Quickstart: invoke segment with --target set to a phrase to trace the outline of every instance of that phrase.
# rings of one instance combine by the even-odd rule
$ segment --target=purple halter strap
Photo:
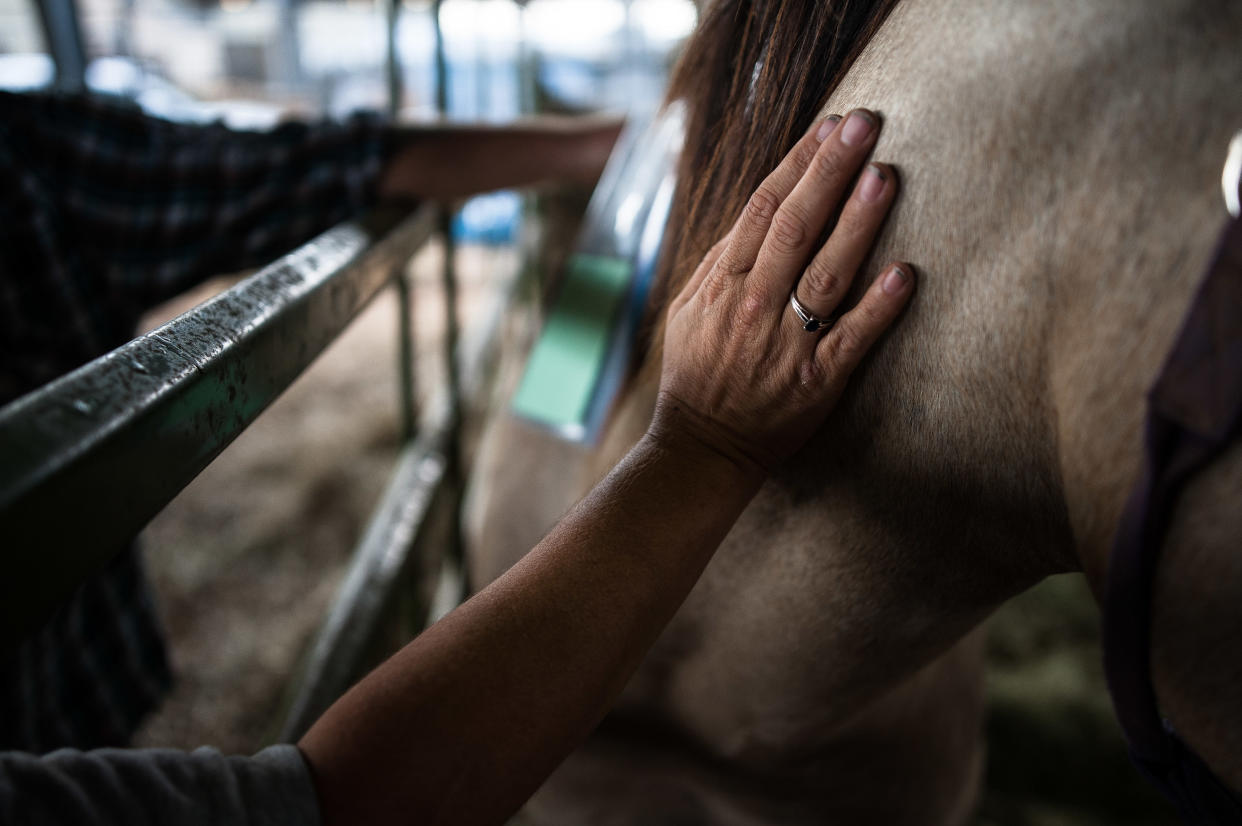
[[[1169,797],[1189,823],[1213,826],[1242,823],[1242,803],[1175,734],[1160,715],[1152,682],[1150,658],[1153,585],[1161,548],[1180,492],[1192,475],[1220,454],[1242,430],[1242,220],[1233,218],[1222,233],[1210,267],[1197,292],[1175,344],[1151,391],[1145,430],[1145,453],[1142,473],[1128,500],[1111,554],[1104,605],[1103,630],[1105,669],[1116,712],[1129,742],[1131,757],[1144,774]]]

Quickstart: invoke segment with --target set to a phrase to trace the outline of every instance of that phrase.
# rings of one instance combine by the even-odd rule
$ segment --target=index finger
[[[814,124],[759,186],[749,199],[731,230],[732,241],[721,256],[718,267],[725,275],[744,275],[754,267],[758,255],[773,219],[781,205],[795,188],[821,145],[835,130],[841,120],[839,116],[832,115]]]
[[[838,129],[820,146],[793,190],[774,216],[754,267],[756,287],[770,303],[784,302],[806,265],[826,223],[839,205],[847,189],[875,143],[880,127],[878,118],[865,109],[856,109],[849,114]]]

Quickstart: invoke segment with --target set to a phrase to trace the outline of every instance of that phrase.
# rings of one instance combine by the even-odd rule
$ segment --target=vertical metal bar
[[[114,51],[118,56],[128,58],[133,56],[133,28],[135,9],[135,0],[121,0],[120,8],[114,29]]]
[[[403,441],[410,441],[417,433],[418,405],[416,396],[417,382],[415,367],[415,344],[412,317],[414,303],[412,290],[407,273],[407,264],[402,264],[394,269],[392,278],[397,291],[398,303],[398,346],[399,396],[401,431]]]
[[[388,100],[388,111],[390,115],[395,117],[400,110],[403,94],[403,83],[397,39],[401,0],[386,0],[386,23],[387,27],[386,58],[386,76]]]
[[[79,92],[85,89],[86,56],[76,3],[72,0],[36,0],[47,48],[55,63],[56,73],[55,85],[59,91]]]
[[[300,60],[300,38],[297,26],[297,0],[276,0],[277,12],[277,39],[276,70],[283,76],[281,80],[287,85],[284,91],[286,95],[294,95],[299,97],[305,92]]]
[[[416,345],[412,320],[414,298],[408,275],[408,262],[404,262],[392,272],[398,299],[398,355],[400,422],[403,441],[410,441],[417,431],[417,411],[415,363]],[[401,0],[386,0],[387,49],[386,60],[386,77],[389,115],[396,121],[403,98],[403,85],[397,35],[399,23]]]
[[[459,566],[463,558],[463,544],[460,529],[460,509],[464,482],[462,470],[461,441],[462,414],[461,383],[458,359],[459,328],[458,321],[458,287],[456,273],[456,246],[452,231],[453,215],[451,205],[443,204],[440,211],[439,222],[444,248],[442,287],[444,299],[444,337],[443,344],[448,393],[448,422],[446,482],[450,496],[452,515],[446,550],[447,557]],[[441,21],[442,0],[433,0],[432,9],[434,17],[436,72],[436,104],[441,118],[447,118],[449,110],[449,66],[445,39]]]
[[[441,14],[442,0],[433,0],[431,10],[434,32],[436,79],[436,108],[441,117],[447,116],[448,107],[448,69],[445,40],[441,23]]]
[[[444,236],[445,252],[442,274],[442,286],[444,293],[445,330],[444,335],[444,355],[449,395],[450,415],[455,437],[460,429],[461,415],[461,385],[458,361],[458,345],[460,335],[457,310],[459,302],[455,255],[456,245],[452,235],[452,210],[446,207],[440,210],[440,231]]]
[[[524,115],[535,114],[537,106],[536,81],[535,65],[536,57],[530,44],[529,25],[525,2],[518,3],[519,27],[517,54],[517,66],[519,81],[519,110]]]

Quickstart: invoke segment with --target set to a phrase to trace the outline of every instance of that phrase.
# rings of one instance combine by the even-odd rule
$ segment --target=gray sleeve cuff
[[[15,752],[0,753],[0,824],[97,826],[141,823],[186,826],[319,826],[320,819],[314,787],[304,758],[294,745],[279,745],[265,749],[252,757],[226,757],[214,748],[201,748],[189,753],[167,749],[120,750],[104,749],[88,752],[65,749],[40,757]]]
[[[264,804],[270,810],[272,819],[266,822],[273,824],[305,824],[309,826],[320,826],[320,816],[316,794],[309,769],[304,757],[298,748],[291,744],[282,744],[269,747],[255,754],[250,760],[265,771],[263,788],[257,789],[265,799]],[[235,756],[229,760],[247,760]],[[257,824],[265,821],[252,821]]]

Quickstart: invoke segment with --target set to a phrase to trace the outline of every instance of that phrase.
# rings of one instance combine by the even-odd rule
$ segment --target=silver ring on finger
[[[809,311],[796,297],[796,288],[790,293],[790,305],[797,316],[804,331],[811,333],[820,333],[829,330],[837,321],[837,315],[830,315],[826,317],[819,317]]]

